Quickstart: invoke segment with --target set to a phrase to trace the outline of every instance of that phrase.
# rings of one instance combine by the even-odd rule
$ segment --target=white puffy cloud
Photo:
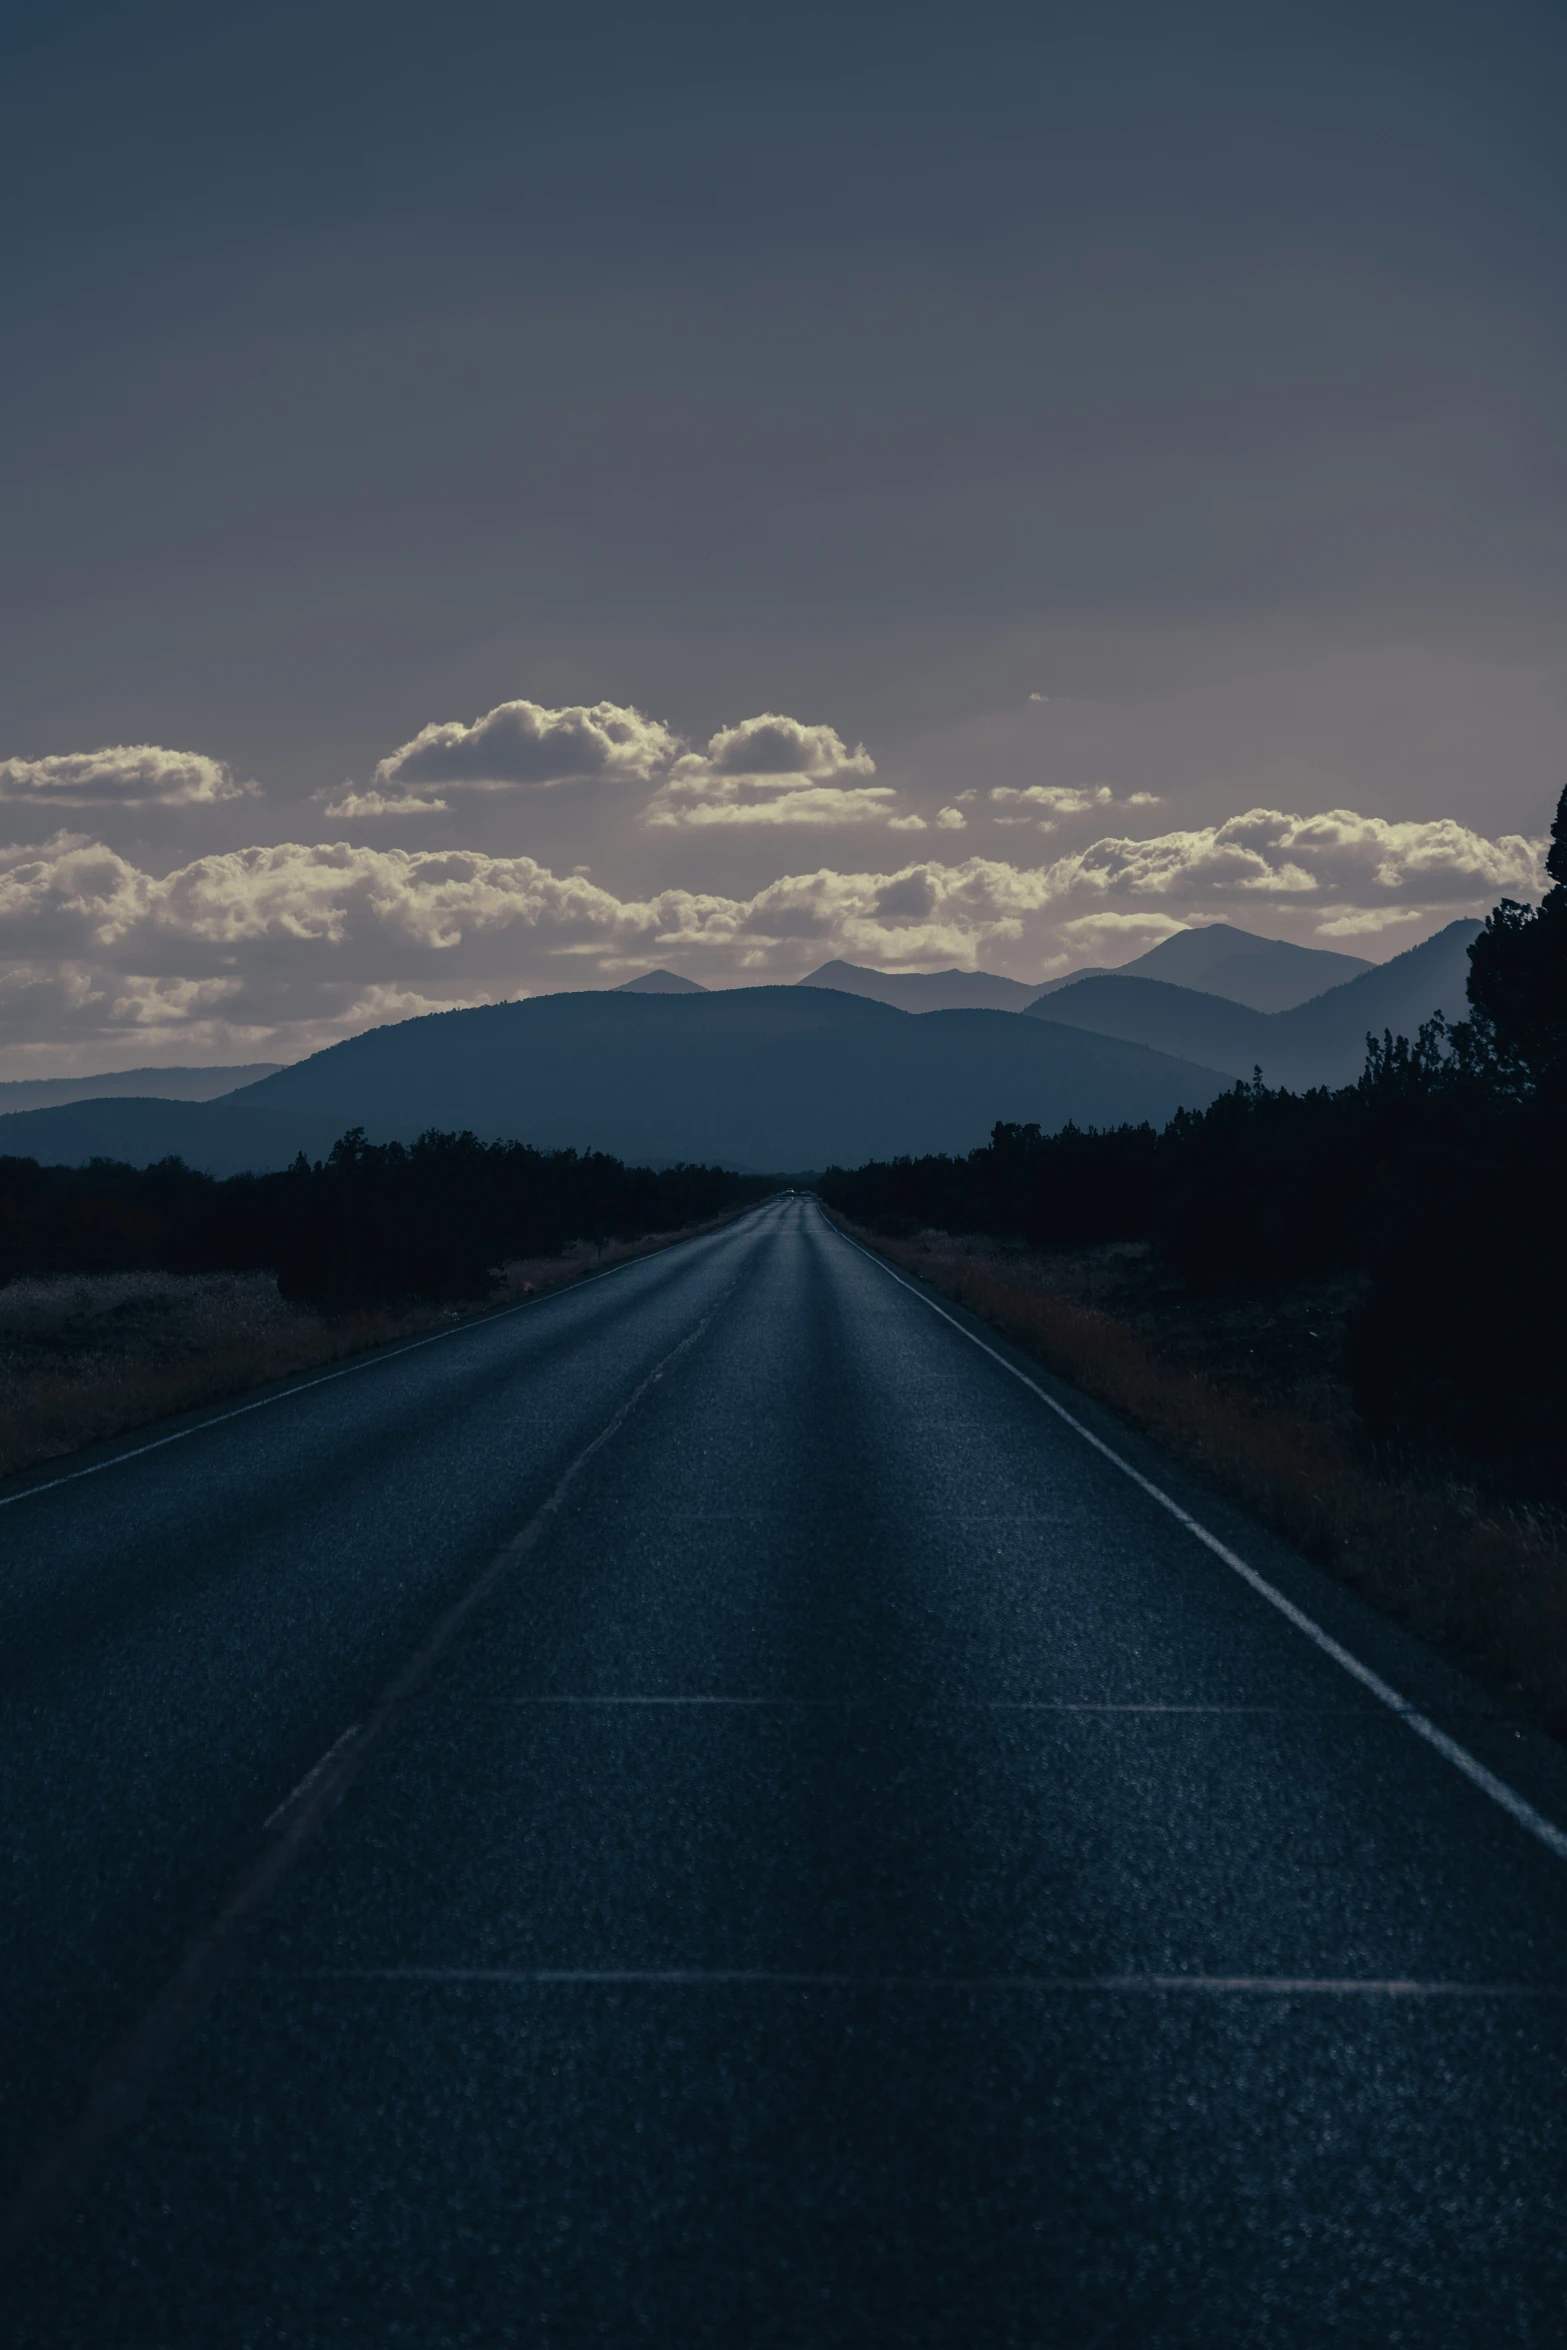
[[[41,850],[0,853],[0,1033],[15,1053],[45,1031],[99,1059],[120,1043],[119,1057],[238,1057],[303,1051],[371,1022],[421,1009],[606,980],[679,954],[714,979],[793,978],[830,954],[901,961],[970,959],[988,941],[1018,936],[1021,914],[1039,902],[1044,879],[983,861],[854,874],[824,870],[782,878],[749,898],[681,889],[623,899],[582,874],[559,875],[529,858],[345,844],[282,844],[206,856],[163,876],[150,873],[103,844],[62,834]]]
[[[714,733],[707,746],[706,763],[714,772],[742,776],[836,778],[847,774],[874,775],[876,765],[862,744],[850,752],[836,731],[828,725],[807,725],[779,713],[766,713]]]
[[[431,723],[377,765],[371,792],[359,796],[349,785],[327,804],[329,815],[391,815],[410,799],[429,809],[446,803],[424,796],[429,792],[534,789],[600,777],[630,784],[651,782],[666,770],[685,746],[666,726],[631,707],[608,702],[551,708],[525,698],[500,704],[472,722]]]
[[[1492,840],[1452,820],[1391,821],[1340,809],[1306,817],[1258,807],[1212,827],[1168,832],[1145,840],[1102,838],[1070,861],[1076,887],[1124,896],[1172,896],[1232,903],[1237,909],[1249,899],[1345,901],[1345,907],[1374,908],[1395,896],[1423,907],[1492,902],[1502,894],[1532,894],[1543,887],[1543,842],[1512,835]],[[1340,908],[1323,903],[1321,913],[1331,920]]]
[[[700,752],[667,726],[629,706],[611,704],[552,708],[521,698],[501,705],[471,723],[433,723],[378,764],[367,789],[350,782],[321,795],[328,816],[349,822],[449,813],[455,793],[533,790],[597,779],[654,786],[643,817],[656,830],[722,826],[835,828],[892,819],[898,794],[874,783],[875,763],[862,744],[849,748],[833,727],[767,711],[716,731]],[[923,818],[909,817],[905,829],[924,829]]]
[[[421,797],[414,793],[386,793],[374,788],[362,792],[346,781],[335,793],[314,795],[326,800],[325,813],[332,818],[345,821],[386,818],[402,819],[449,812],[449,802],[443,797]]]
[[[1077,814],[1113,804],[1114,795],[1109,786],[1073,787],[1037,785],[1019,788],[995,787],[988,793],[992,804],[1009,810],[1016,809],[1055,816]]]
[[[645,821],[655,829],[697,829],[716,826],[833,828],[870,823],[891,823],[903,829],[923,829],[923,819],[916,816],[895,818],[896,794],[890,787],[846,788],[787,777],[696,777],[688,775],[668,781],[651,800]]]
[[[1098,812],[1119,804],[1133,809],[1159,805],[1159,796],[1142,790],[1131,794],[1121,803],[1108,785],[1080,786],[1035,785],[1026,787],[993,787],[988,795],[993,811],[993,821],[1003,826],[1034,822],[1042,832],[1052,832],[1061,820]]]
[[[1148,911],[1125,912],[1105,909],[1060,921],[1058,936],[1070,951],[1069,961],[1074,965],[1086,959],[1094,966],[1115,965],[1132,957],[1187,927],[1172,915]]]
[[[108,746],[90,752],[0,761],[0,801],[57,810],[213,806],[254,794],[258,788],[253,782],[239,782],[225,763],[201,754],[144,744]]]
[[[9,1068],[38,1063],[34,1046],[52,1039],[52,1065],[107,1066],[111,1060],[284,1057],[376,1022],[442,1006],[610,981],[650,962],[674,961],[713,984],[796,978],[830,956],[907,969],[981,965],[1039,978],[1077,961],[1119,960],[1187,921],[1223,916],[1307,942],[1390,931],[1390,950],[1424,927],[1543,887],[1543,841],[1487,838],[1452,822],[1396,823],[1343,811],[1305,817],[1255,809],[1224,824],[1139,839],[1106,837],[1046,864],[930,855],[849,872],[826,865],[782,875],[748,896],[677,888],[621,896],[581,871],[560,874],[531,857],[365,843],[285,843],[209,855],[159,874],[81,832],[60,832],[40,847],[0,850],[0,1029]]]
[[[900,829],[925,829],[922,817],[896,814],[897,794],[892,788],[871,783],[876,765],[862,744],[851,750],[831,726],[805,723],[777,713],[765,713],[714,733],[703,753],[688,752],[677,760],[647,806],[646,822],[655,829],[725,826],[830,828],[879,822]]]
[[[1386,905],[1369,908],[1347,908],[1316,924],[1316,935],[1320,938],[1371,938],[1423,919],[1426,908]]]

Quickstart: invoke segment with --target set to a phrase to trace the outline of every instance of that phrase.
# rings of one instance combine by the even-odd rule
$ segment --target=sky
[[[834,955],[893,969],[986,968],[1029,980],[1129,958],[1185,922],[1214,921],[1381,958],[1541,882],[1541,846],[1567,767],[1566,17],[1555,0],[954,4],[473,6],[278,0],[250,9],[54,0],[0,17],[0,1076],[293,1057],[378,1021],[674,968],[715,986],[795,979]]]

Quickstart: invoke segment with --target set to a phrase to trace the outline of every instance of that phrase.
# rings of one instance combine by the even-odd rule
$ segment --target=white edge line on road
[[[1567,2000],[1567,1983],[1476,1983],[1404,1978],[1320,1978],[1154,1975],[1051,1976],[1017,1974],[989,1976],[885,1975],[732,1969],[534,1968],[446,1966],[412,1964],[274,1971],[261,1979],[275,1981],[411,1983],[460,1986],[823,1989],[846,1991],[1071,1994],[1191,1994],[1215,1996],[1340,1997]]]
[[[1127,1477],[1327,1655],[1557,1858],[1567,1861],[1567,1834],[1392,1688],[1165,1492],[1013,1363],[875,1253],[823,1217],[835,1235],[1011,1375],[1108,1462]]]
[[[320,1385],[339,1380],[496,1321],[552,1302],[667,1253],[667,1248],[609,1267],[537,1296],[484,1312],[422,1337],[370,1350],[350,1363],[281,1388],[275,1392],[206,1417],[190,1425],[88,1465],[36,1483],[0,1497],[0,1508],[20,1503],[74,1481],[93,1476],[247,1414],[287,1400]]]

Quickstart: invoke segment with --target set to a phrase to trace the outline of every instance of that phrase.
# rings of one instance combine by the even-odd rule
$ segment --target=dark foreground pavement
[[[970,1339],[794,1199],[600,1281],[202,1425],[182,1440],[1,1503],[4,2157],[13,2238],[0,2319],[17,2345],[765,2346],[1558,2345],[1567,2339],[1567,1864]],[[1567,1820],[1561,1755],[1091,1412],[1092,1424],[1549,1820]]]

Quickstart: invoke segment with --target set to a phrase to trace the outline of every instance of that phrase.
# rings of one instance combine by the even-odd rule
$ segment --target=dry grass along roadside
[[[1229,1300],[1197,1297],[1162,1275],[1150,1248],[1134,1244],[1035,1254],[1013,1246],[928,1232],[906,1241],[884,1238],[835,1219],[856,1238],[979,1315],[1048,1366],[1194,1464],[1317,1563],[1567,1736],[1567,1531],[1559,1517],[1489,1498],[1460,1473],[1435,1464],[1378,1457],[1363,1439],[1338,1368],[1344,1325],[1361,1292],[1353,1276]]]
[[[490,1299],[472,1306],[418,1306],[328,1314],[280,1299],[273,1277],[265,1273],[55,1275],[18,1279],[0,1290],[0,1476],[10,1475],[167,1417],[230,1398],[269,1381],[326,1365],[387,1343],[428,1333],[655,1251],[692,1234],[678,1231],[597,1248],[582,1242],[554,1257],[508,1262]]]

